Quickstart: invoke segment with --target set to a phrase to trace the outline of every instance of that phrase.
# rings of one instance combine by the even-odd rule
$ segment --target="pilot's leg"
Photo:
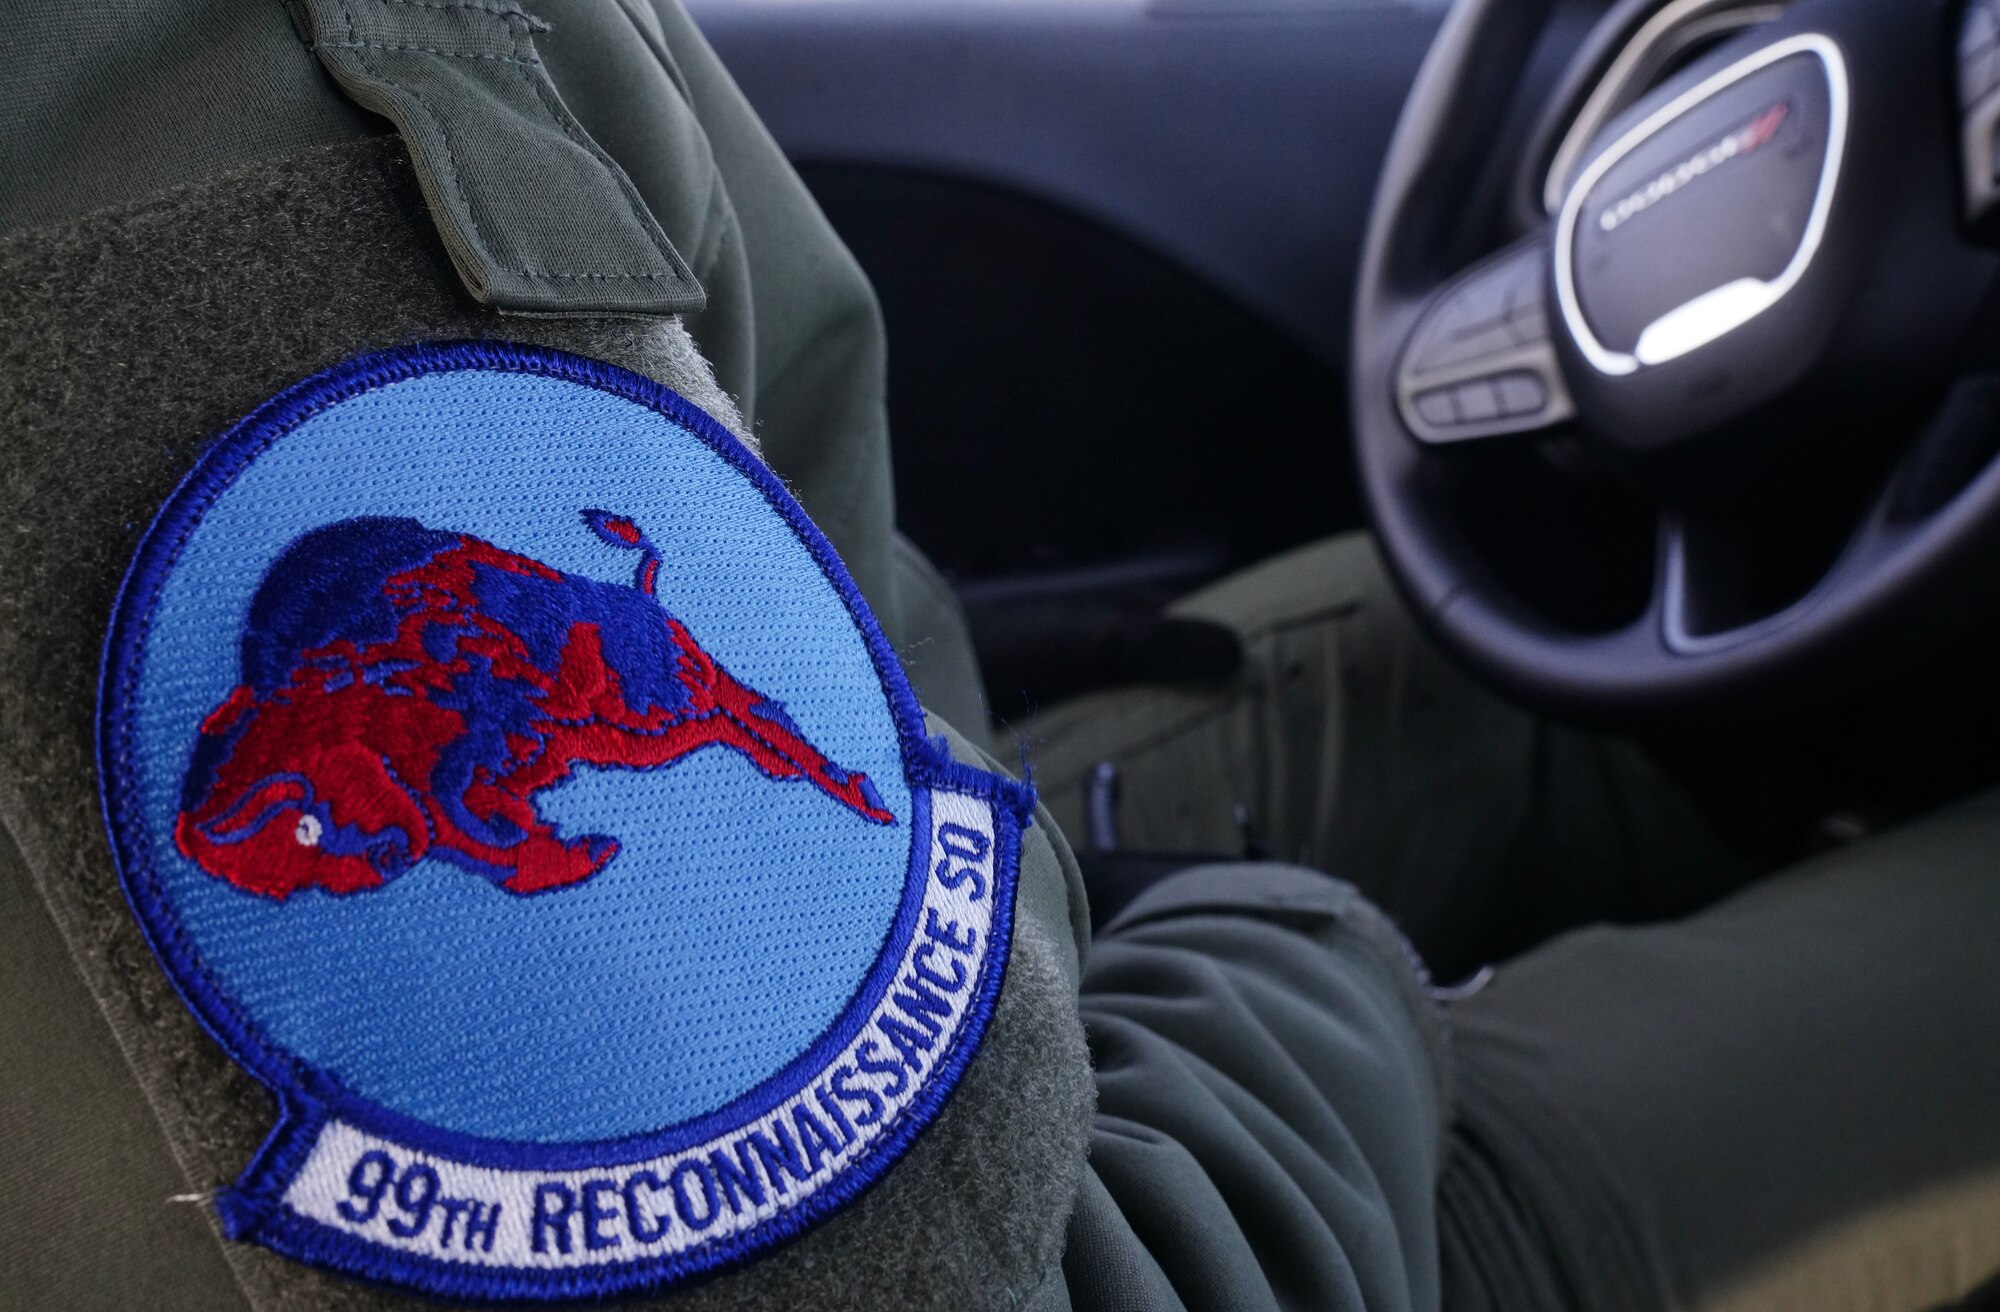
[[[1556,930],[1589,921],[1676,913],[1736,885],[1748,872],[1630,743],[1553,727],[1485,692],[1460,673],[1419,633],[1366,538],[1358,534],[1321,542],[1237,574],[1179,603],[1176,612],[1216,620],[1238,631],[1247,650],[1244,671],[1225,688],[1144,687],[1086,697],[1046,712],[1028,729],[1038,789],[1074,843],[1089,846],[1086,794],[1099,761],[1117,769],[1116,838],[1122,850],[1214,857],[1252,853],[1322,869],[1355,882],[1399,920],[1440,973],[1453,974],[1516,951]]]
[[[2000,1012],[1994,983],[2000,916],[2000,796],[1987,796],[1896,833],[1821,857],[1680,924],[1571,933],[1501,968],[1490,988],[1454,1008],[1459,1123],[1440,1190],[1448,1308],[1909,1309],[1937,1308],[2000,1269]]]

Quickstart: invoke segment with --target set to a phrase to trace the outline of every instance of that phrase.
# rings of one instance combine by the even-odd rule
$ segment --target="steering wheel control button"
[[[1986,48],[1962,60],[1960,67],[1960,107],[1969,109],[2000,86],[2000,44]]]
[[[1500,417],[1502,411],[1492,382],[1482,379],[1459,384],[1453,390],[1455,404],[1463,421],[1469,423],[1484,423]]]
[[[1542,243],[1529,243],[1509,249],[1469,272],[1436,298],[1413,333],[1399,372],[1399,403],[1406,425],[1420,441],[1446,443],[1544,428],[1569,418],[1574,411],[1558,374],[1546,307],[1547,255]]]
[[[1965,9],[1958,46],[1959,89],[1961,108],[1968,108],[2000,85],[2000,16],[1992,0],[1970,0]]]
[[[1844,58],[1829,37],[1808,33],[1776,42],[1718,71],[1645,114],[1583,168],[1557,220],[1555,277],[1559,307],[1578,351],[1596,372],[1616,378],[1688,356],[1765,313],[1795,288],[1811,266],[1824,235],[1840,173],[1847,131],[1848,80]]]
[[[2000,4],[1994,0],[1971,0],[1964,12],[1957,55],[1959,103],[1963,118],[1961,132],[1966,221],[1990,241],[1996,234],[1990,221],[2000,202]]]
[[[1542,379],[1526,371],[1517,371],[1502,376],[1494,381],[1502,416],[1511,417],[1536,414],[1547,406],[1549,397],[1548,390]]]
[[[1441,429],[1450,427],[1456,423],[1458,418],[1451,391],[1447,388],[1437,388],[1421,394],[1415,398],[1415,406],[1424,423]]]

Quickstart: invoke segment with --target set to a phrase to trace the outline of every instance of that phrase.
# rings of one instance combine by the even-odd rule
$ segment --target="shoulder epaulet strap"
[[[669,314],[701,309],[705,294],[624,172],[588,135],[561,101],[535,49],[534,36],[548,26],[508,0],[292,0],[314,49],[335,80],[358,104],[391,120],[408,145],[423,192],[457,271],[474,300],[502,312]]]

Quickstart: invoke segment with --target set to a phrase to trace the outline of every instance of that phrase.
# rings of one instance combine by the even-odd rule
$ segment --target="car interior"
[[[36,1112],[0,1178],[16,1267],[53,1289],[121,1289],[171,1270],[264,1307],[683,1298],[704,1306],[1449,1307],[1805,1307],[2000,1308],[2000,1178],[1989,929],[2000,916],[2000,479],[2000,0],[675,0],[536,15],[483,0],[294,0],[245,12],[245,45],[292,61],[215,121],[255,122],[266,91],[318,105],[326,141],[258,154],[173,189],[12,235],[24,462],[53,473],[17,494],[14,681],[28,824],[0,826],[0,894],[23,889],[8,1105]],[[759,118],[868,280],[885,326],[896,528],[937,571],[889,541],[867,296],[759,133]],[[79,106],[116,93],[140,30],[77,51]],[[108,611],[41,630],[42,601],[101,576]],[[194,61],[154,89],[201,111]],[[175,35],[234,68],[235,47],[191,23]],[[267,398],[225,430],[203,425],[236,392]],[[985,694],[975,681],[938,574],[961,605]],[[94,1268],[103,1235],[155,1240]],[[53,139],[119,136],[84,113]]]
[[[2000,31],[1989,5],[1875,0],[1505,0],[1457,7],[1426,0],[690,0],[689,8],[876,286],[887,324],[899,523],[953,580],[979,642],[996,727],[1031,734],[1035,708],[1095,686],[1226,673],[1231,653],[1158,621],[1163,604],[1223,573],[1320,537],[1372,523],[1391,568],[1439,641],[1494,689],[1561,720],[1632,734],[1759,869],[1771,869],[2000,783],[1996,508],[2000,381],[1992,331]],[[1730,890],[1682,885],[1632,890],[1619,916],[1684,914]],[[1524,944],[1564,919],[1554,907],[1517,927]],[[1819,53],[1811,32],[1837,31],[1852,57]]]

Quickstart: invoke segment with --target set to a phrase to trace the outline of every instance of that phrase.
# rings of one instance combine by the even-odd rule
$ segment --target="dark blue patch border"
[[[144,536],[118,595],[105,644],[99,689],[98,758],[101,800],[123,887],[148,942],[181,997],[207,1032],[278,1099],[279,1119],[240,1181],[216,1200],[226,1236],[255,1241],[307,1263],[453,1300],[575,1299],[661,1287],[711,1276],[799,1235],[864,1191],[894,1163],[941,1109],[980,1045],[1007,971],[1021,836],[1035,805],[1031,787],[953,760],[943,740],[927,737],[920,708],[894,652],[834,549],[773,472],[712,418],[666,386],[618,367],[556,351],[490,342],[454,342],[400,347],[355,358],[304,380],[264,403],[216,439],[167,500]],[[471,370],[534,375],[577,383],[644,406],[688,430],[755,486],[806,547],[861,632],[891,710],[912,800],[912,857],[902,905],[871,970],[832,1026],[786,1068],[721,1109],[657,1133],[583,1144],[524,1144],[438,1130],[361,1099],[267,1041],[213,979],[158,885],[132,755],[133,705],[155,606],[167,578],[202,517],[259,455],[311,417],[367,392],[425,375]],[[422,1152],[483,1166],[519,1170],[615,1169],[693,1146],[752,1122],[783,1100],[860,1030],[892,981],[922,902],[931,836],[927,789],[971,794],[993,806],[996,836],[993,920],[984,961],[959,1039],[931,1068],[925,1087],[889,1133],[804,1202],[725,1240],[670,1256],[559,1270],[472,1266],[405,1253],[308,1219],[283,1204],[282,1197],[328,1119],[336,1118]]]

